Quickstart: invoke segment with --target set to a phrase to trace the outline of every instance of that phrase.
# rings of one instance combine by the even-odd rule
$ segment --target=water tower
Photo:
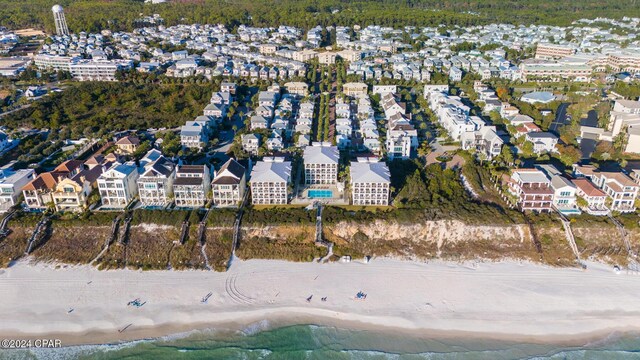
[[[52,12],[53,12],[56,30],[57,35],[62,36],[69,35],[69,31],[67,25],[62,6],[58,5],[54,5],[52,8]]]

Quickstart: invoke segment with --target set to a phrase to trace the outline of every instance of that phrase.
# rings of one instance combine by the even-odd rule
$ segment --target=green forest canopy
[[[82,136],[99,137],[107,135],[112,131],[166,127],[171,128],[179,126],[201,114],[208,101],[213,88],[209,85],[189,84],[150,84],[138,85],[130,83],[86,82],[73,84],[62,92],[40,99],[30,107],[8,115],[3,118],[3,125],[13,129],[21,127],[34,128],[49,128],[56,132],[64,130],[61,138],[77,138]]]
[[[581,18],[640,16],[640,7],[637,0],[585,0],[565,1],[543,0],[471,0],[357,0],[353,1],[341,0],[198,0],[146,5],[142,0],[32,0],[26,1],[0,0],[0,25],[11,28],[34,27],[53,32],[54,28],[51,6],[58,3],[64,7],[68,24],[72,32],[87,31],[95,32],[105,28],[116,30],[132,30],[135,26],[135,21],[141,12],[147,15],[158,13],[165,19],[168,26],[183,23],[223,23],[233,28],[238,25],[271,26],[286,25],[309,28],[319,25],[365,25],[374,24],[398,27],[409,25],[424,26],[444,24],[465,26],[500,22],[518,24],[531,24],[568,25],[574,20]]]

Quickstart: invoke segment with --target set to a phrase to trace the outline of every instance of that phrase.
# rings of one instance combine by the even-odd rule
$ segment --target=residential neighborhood
[[[613,358],[629,356],[639,347],[640,285],[640,7],[623,0],[554,2],[550,0],[494,1],[190,0],[98,1],[0,0],[0,282],[3,286],[0,327],[7,335],[0,347],[0,357],[41,358],[135,358],[300,358],[545,358]]]

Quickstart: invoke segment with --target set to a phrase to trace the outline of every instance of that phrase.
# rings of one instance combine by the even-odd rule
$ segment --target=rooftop
[[[251,173],[251,182],[289,182],[291,175],[291,162],[285,161],[281,157],[277,160],[270,161],[267,159],[256,163]]]
[[[319,143],[315,142],[310,146],[306,147],[304,151],[304,163],[309,164],[337,164],[339,161],[339,151],[337,147],[329,145],[326,143]]]
[[[390,183],[390,172],[387,166],[384,162],[362,162],[351,162],[350,174],[352,183]]]

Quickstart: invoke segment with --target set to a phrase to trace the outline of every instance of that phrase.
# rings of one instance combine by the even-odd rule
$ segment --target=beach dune
[[[0,338],[59,338],[66,345],[116,342],[161,336],[193,329],[242,326],[265,319],[284,324],[309,323],[357,328],[390,328],[427,336],[466,336],[546,342],[581,342],[613,332],[634,332],[640,330],[640,273],[616,273],[607,265],[590,264],[587,270],[572,268],[552,268],[534,264],[512,262],[463,264],[439,262],[424,263],[382,259],[377,259],[368,264],[356,262],[322,264],[259,260],[235,261],[227,273],[200,271],[101,271],[85,266],[59,266],[27,263],[26,259],[0,272]],[[127,305],[136,298],[142,306]],[[366,299],[358,299],[357,292],[366,293]]]

